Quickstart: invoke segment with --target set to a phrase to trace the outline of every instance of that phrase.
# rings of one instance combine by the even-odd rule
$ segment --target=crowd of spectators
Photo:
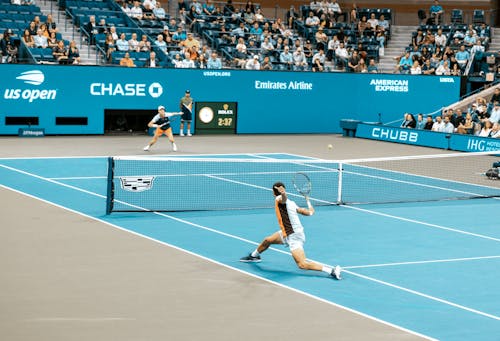
[[[431,131],[449,133],[467,134],[481,137],[500,138],[500,87],[497,87],[489,101],[482,97],[477,97],[475,101],[465,110],[458,108],[445,110],[438,116],[427,115],[424,120],[424,115],[420,113],[416,117],[410,113],[405,113],[401,127],[406,128],[427,130]]]
[[[484,23],[471,24],[455,23],[451,25],[444,25],[443,13],[443,9],[437,0],[436,0],[429,10],[430,18],[424,25],[420,25],[416,32],[413,33],[411,44],[406,49],[404,53],[396,58],[397,62],[395,69],[395,73],[411,74],[438,75],[450,75],[459,76],[464,74],[467,66],[470,61],[481,60],[483,55],[488,49],[491,37],[491,28]]]

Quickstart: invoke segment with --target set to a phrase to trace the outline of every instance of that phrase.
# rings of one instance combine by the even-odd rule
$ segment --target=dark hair
[[[281,186],[285,188],[286,188],[284,184],[281,182],[276,182],[273,186],[273,191],[276,196],[279,195],[280,195],[280,193],[277,189],[277,187],[281,187]]]

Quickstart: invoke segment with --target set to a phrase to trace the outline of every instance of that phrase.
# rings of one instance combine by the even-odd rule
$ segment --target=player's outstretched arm
[[[297,209],[297,211],[298,213],[303,215],[312,216],[315,212],[315,210],[310,201],[308,197],[306,197],[307,208],[303,208],[301,207]]]

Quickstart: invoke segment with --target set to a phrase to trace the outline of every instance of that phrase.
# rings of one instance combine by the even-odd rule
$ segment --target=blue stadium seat
[[[453,9],[451,13],[451,23],[454,24],[463,23],[463,10],[459,9]]]
[[[477,9],[473,11],[473,18],[472,20],[473,24],[478,24],[485,23],[485,14],[484,10],[478,9]]]

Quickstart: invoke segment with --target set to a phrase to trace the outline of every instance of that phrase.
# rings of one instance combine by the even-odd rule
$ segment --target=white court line
[[[500,321],[500,317],[442,299],[417,291],[383,281],[356,273],[350,270],[345,270],[346,273],[371,281],[422,297],[445,304],[473,313]],[[223,232],[179,218],[166,214],[158,212],[152,212],[155,214],[183,223],[202,229],[255,245],[260,244],[231,234]],[[0,165],[1,167],[43,180],[89,194],[104,198],[105,196],[92,192],[68,185],[27,172],[3,165]],[[391,217],[396,219],[400,218],[403,220],[412,221],[404,218],[382,214],[380,215]],[[291,255],[289,252],[287,252],[273,248],[270,248],[274,251]],[[380,213],[363,209],[359,210],[368,213],[377,214]],[[14,190],[6,186],[0,185],[0,186]],[[425,225],[434,226],[434,224],[423,224]],[[106,222],[97,218],[92,218],[101,221]],[[71,209],[63,207],[64,208],[73,211]],[[411,222],[418,223],[417,221],[413,221]],[[348,208],[359,209],[353,207]],[[470,235],[476,236],[474,233]],[[455,229],[448,229],[453,231]],[[18,192],[24,194],[26,193]],[[55,204],[53,205],[60,206]]]
[[[455,262],[468,261],[488,259],[495,259],[500,258],[500,254],[495,256],[483,256],[477,257],[457,258],[447,259],[429,260],[423,261],[401,262],[390,263],[374,264],[363,265],[353,266],[343,266],[343,269],[360,269],[364,268],[385,267],[393,266],[408,265],[422,264],[435,263]]]

